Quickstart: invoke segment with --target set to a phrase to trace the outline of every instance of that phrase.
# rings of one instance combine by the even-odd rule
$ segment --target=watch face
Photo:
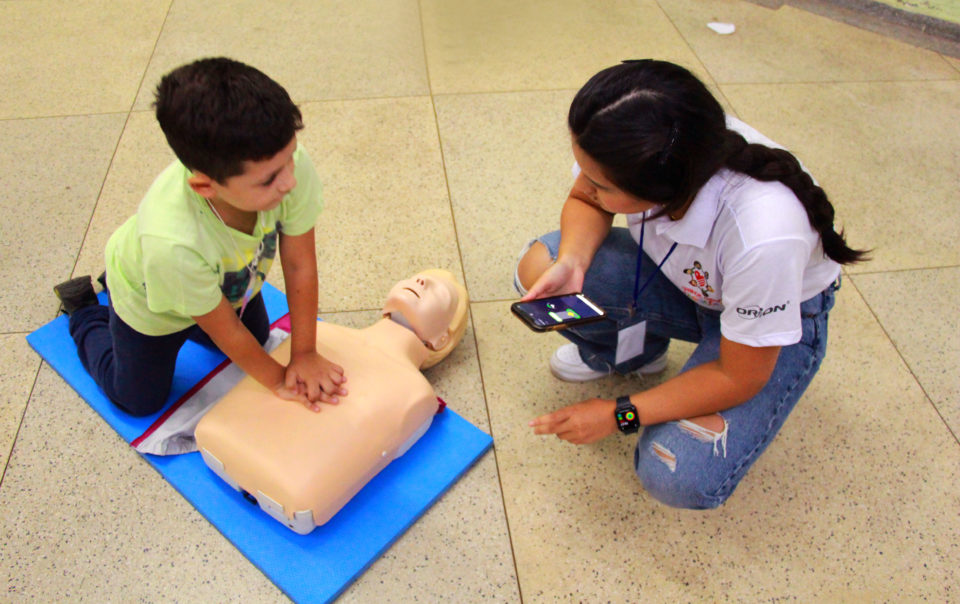
[[[616,417],[620,431],[628,433],[636,432],[639,428],[639,421],[635,410],[629,409],[619,410],[616,413]]]

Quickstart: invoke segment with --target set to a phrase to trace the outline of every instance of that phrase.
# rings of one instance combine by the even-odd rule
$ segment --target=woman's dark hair
[[[626,61],[599,72],[580,89],[570,107],[568,122],[573,137],[582,150],[602,166],[606,177],[621,189],[639,198],[662,206],[656,215],[670,214],[682,209],[720,168],[726,167],[762,181],[778,181],[789,187],[805,208],[811,226],[819,233],[825,254],[842,265],[865,260],[867,252],[847,247],[842,233],[834,231],[834,210],[825,193],[802,168],[798,160],[787,151],[749,143],[738,133],[727,128],[723,109],[699,79],[687,70],[672,63],[653,60]]]
[[[207,58],[179,67],[162,78],[157,88],[154,106],[159,124],[178,159],[190,169],[201,172],[222,184],[230,177],[243,173],[243,162],[262,160],[273,156],[289,144],[296,132],[303,128],[301,113],[284,88],[255,68],[227,58]]]

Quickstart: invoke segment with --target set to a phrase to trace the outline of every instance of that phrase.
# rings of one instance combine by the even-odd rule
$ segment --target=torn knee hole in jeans
[[[675,422],[681,431],[704,443],[712,444],[714,457],[721,454],[726,458],[727,446],[728,424],[724,418],[718,414],[690,419],[686,419]],[[668,467],[671,472],[676,472],[677,458],[674,453],[658,442],[654,442],[651,447],[653,454]]]
[[[651,446],[653,454],[668,467],[671,472],[675,472],[676,468],[676,456],[668,449],[659,443],[655,442]]]

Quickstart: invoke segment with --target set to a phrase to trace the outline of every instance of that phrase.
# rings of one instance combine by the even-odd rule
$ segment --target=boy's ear
[[[216,192],[213,186],[215,181],[207,175],[197,171],[193,171],[187,182],[191,189],[201,196],[207,199],[211,199],[215,196]]]

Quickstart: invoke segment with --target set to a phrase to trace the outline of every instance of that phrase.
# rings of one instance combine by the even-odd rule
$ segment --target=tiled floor
[[[325,182],[327,208],[319,223],[320,312],[329,320],[364,326],[392,283],[422,267],[443,266],[465,279],[471,298],[472,325],[455,356],[428,372],[441,397],[495,438],[495,448],[344,594],[343,602],[762,601],[959,601],[960,533],[960,323],[952,279],[960,279],[960,62],[786,6],[777,11],[734,0],[389,0],[203,1],[195,0],[0,1],[0,225],[3,233],[0,302],[0,455],[0,571],[4,601],[282,601],[284,596],[118,437],[25,343],[24,336],[57,315],[50,285],[75,274],[100,273],[103,244],[171,156],[148,108],[159,74],[194,57],[224,53],[256,65],[285,85],[303,109],[308,127],[302,136]],[[612,437],[594,446],[577,447],[531,435],[526,420],[568,401],[645,385],[618,377],[579,387],[552,379],[545,362],[561,338],[528,332],[509,313],[514,255],[527,238],[556,226],[572,162],[563,120],[574,91],[592,73],[619,60],[645,55],[681,62],[706,79],[728,109],[796,152],[831,194],[852,245],[876,248],[873,262],[848,270],[832,320],[829,359],[784,429],[725,506],[710,512],[676,511],[646,496],[631,471],[632,439]],[[722,38],[704,26],[714,20],[734,22],[738,32]],[[676,372],[690,348],[675,346],[667,373]]]

